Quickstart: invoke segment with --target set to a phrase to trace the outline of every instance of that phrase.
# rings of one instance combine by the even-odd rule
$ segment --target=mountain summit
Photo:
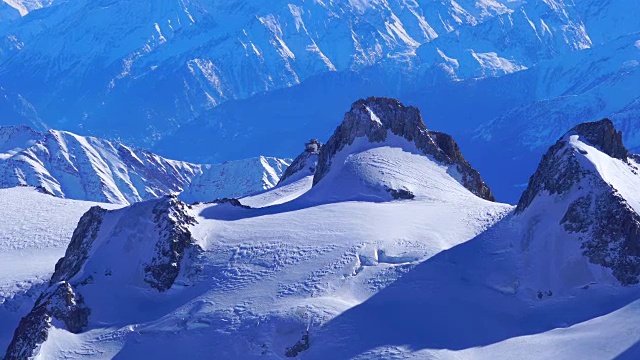
[[[575,127],[558,140],[543,157],[541,162],[519,202],[516,213],[529,222],[529,233],[534,234],[536,241],[529,241],[532,247],[556,250],[546,258],[532,259],[533,263],[544,262],[539,268],[546,268],[566,286],[594,282],[610,282],[611,275],[601,267],[610,270],[612,275],[623,285],[638,284],[640,273],[640,197],[638,193],[640,181],[638,158],[628,152],[622,141],[622,134],[616,130],[609,119],[581,124]],[[600,266],[594,267],[585,263],[583,259]]]
[[[341,166],[340,162],[348,161],[354,157],[349,155],[358,153],[361,149],[375,147],[400,147],[406,152],[426,156],[438,166],[446,168],[446,172],[472,193],[486,200],[495,201],[492,193],[479,174],[464,158],[456,142],[447,134],[431,131],[427,129],[417,108],[404,105],[395,99],[371,97],[354,103],[342,122],[319,152],[317,169],[315,173],[313,183],[317,186],[336,166]],[[417,186],[422,186],[421,182],[427,182],[430,177],[414,172],[410,174]],[[392,166],[398,170],[409,166],[408,162],[400,161]],[[371,165],[378,168],[374,172],[385,173],[379,165]],[[392,194],[401,189],[387,188]],[[369,160],[381,159],[380,154]],[[417,169],[404,169],[410,172]],[[365,166],[361,160],[359,166]]]
[[[287,160],[268,157],[262,157],[210,165],[197,164],[167,159],[145,150],[127,146],[119,142],[77,135],[66,131],[50,130],[39,132],[25,126],[0,126],[0,188],[24,185],[38,187],[48,193],[59,197],[119,204],[129,204],[170,194],[181,193],[181,198],[187,202],[207,201],[222,197],[235,197],[261,191],[275,186],[288,164]]]

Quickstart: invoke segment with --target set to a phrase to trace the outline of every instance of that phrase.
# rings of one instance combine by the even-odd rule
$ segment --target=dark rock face
[[[584,255],[588,257],[593,263],[612,269],[614,276],[624,285],[639,284],[640,268],[640,216],[628,206],[625,200],[612,189],[594,197],[594,217],[591,236],[582,236],[583,242],[582,246]]]
[[[12,342],[7,352],[7,359],[28,359],[45,340],[54,319],[64,324],[67,330],[76,333],[84,331],[88,324],[91,310],[84,302],[81,291],[84,286],[92,286],[96,280],[93,274],[83,274],[89,276],[77,276],[90,259],[90,255],[94,246],[99,250],[104,242],[96,243],[101,226],[108,211],[98,207],[93,207],[81,218],[63,258],[58,261],[49,286],[38,299],[31,312],[22,319],[14,334]],[[188,227],[197,221],[188,214],[188,206],[172,195],[156,200],[152,200],[153,206],[150,215],[157,231],[151,238],[156,241],[153,253],[147,255],[150,259],[143,263],[144,281],[161,293],[172,287],[179,274],[185,258],[199,250],[192,237]],[[139,203],[131,206],[148,209],[148,203]],[[104,276],[111,276],[110,272]],[[127,211],[124,209],[115,211]]]
[[[156,253],[152,260],[145,267],[145,281],[152,287],[161,292],[168,290],[173,284],[179,274],[182,260],[186,256],[187,250],[195,246],[189,230],[188,226],[196,223],[195,219],[187,214],[187,205],[180,201],[175,197],[171,196],[158,203],[153,211],[154,221],[157,225],[158,233],[158,241],[156,244]]]
[[[581,180],[588,172],[584,171],[573,155],[574,150],[568,146],[564,138],[568,135],[579,135],[582,140],[596,147],[613,158],[627,161],[630,155],[622,141],[622,133],[616,130],[611,120],[605,119],[600,121],[580,124],[575,127],[553,145],[544,156],[535,174],[530,179],[529,184],[518,203],[517,212],[521,212],[530,205],[534,198],[540,193],[545,190],[552,194],[563,194],[570,190],[573,185]]]
[[[561,222],[567,232],[579,234],[583,254],[588,257],[591,262],[611,269],[615,277],[624,285],[631,285],[639,283],[640,269],[640,216],[628,206],[625,200],[606,184],[602,183],[600,188],[602,192],[589,194],[574,201],[570,206]]]
[[[622,133],[616,130],[611,120],[607,119],[605,119],[595,122],[585,123],[578,125],[572,129],[572,132],[581,136],[584,140],[597,147],[603,152],[614,158],[625,160],[629,157],[629,153],[622,140]]]
[[[574,185],[581,181],[588,173],[581,167],[573,153],[575,150],[568,146],[565,140],[560,139],[555,145],[553,145],[543,157],[539,167],[529,181],[529,185],[521,197],[516,209],[516,213],[522,213],[533,201],[538,195],[545,191],[552,195],[558,194],[561,195],[570,191]]]
[[[577,235],[580,240],[583,254],[592,263],[611,269],[615,278],[623,285],[632,285],[640,282],[640,215],[633,210],[622,196],[597,173],[582,167],[578,159],[582,154],[567,143],[565,135],[544,155],[536,172],[531,178],[527,189],[521,198],[515,213],[523,213],[539,195],[547,191],[550,195],[567,196],[573,192],[585,193],[570,204],[560,222],[566,232]],[[627,162],[631,170],[636,171],[630,159],[635,159],[622,144],[621,133],[616,131],[611,122],[606,119],[598,122],[581,124],[572,129],[567,135],[579,135],[583,141],[587,142],[614,158]]]
[[[478,197],[491,201],[495,201],[495,198],[487,184],[482,179],[480,173],[471,166],[464,158],[458,145],[450,135],[433,131],[429,131],[429,133],[436,143],[438,147],[448,158],[452,163],[456,165],[457,170],[462,177],[462,184]]]
[[[353,104],[350,111],[346,113],[343,121],[320,151],[318,157],[318,165],[313,181],[315,186],[327,174],[331,166],[331,159],[346,146],[351,145],[357,138],[366,137],[371,143],[377,143],[385,141],[389,132],[412,142],[426,155],[432,156],[435,160],[448,165],[455,165],[462,178],[462,184],[474,194],[487,200],[496,201],[487,185],[483,182],[478,172],[472,168],[462,155],[458,146],[451,136],[441,133],[428,131],[417,108],[405,106],[395,99],[371,97],[365,100],[359,100]]]
[[[247,209],[251,209],[251,207],[246,205],[242,204],[239,199],[233,198],[220,198],[222,199],[217,199],[206,203],[209,204],[227,204],[232,206],[239,207]]]
[[[411,191],[404,189],[387,189],[387,191],[391,194],[394,199],[399,200],[411,200],[415,198],[415,196]]]
[[[288,357],[295,357],[299,355],[301,353],[309,349],[310,347],[310,337],[309,332],[308,330],[303,333],[302,339],[297,342],[296,344],[291,347],[288,347],[285,352],[285,356]]]
[[[67,281],[77,274],[87,259],[90,250],[98,234],[104,214],[108,211],[98,206],[94,206],[82,216],[72,236],[71,242],[68,246],[64,257],[59,260],[55,266],[55,271],[50,281],[50,286],[61,281]]]
[[[293,177],[293,175],[297,174],[303,171],[308,171],[309,174],[315,174],[317,167],[318,156],[324,145],[313,138],[309,143],[305,144],[305,150],[297,157],[294,160],[279,180],[278,185]]]
[[[88,324],[88,318],[91,312],[85,305],[82,296],[76,293],[68,282],[60,282],[43,293],[37,301],[32,311],[22,319],[7,350],[5,360],[20,360],[32,357],[38,346],[47,340],[49,330],[53,319],[63,322],[69,332],[80,333]]]

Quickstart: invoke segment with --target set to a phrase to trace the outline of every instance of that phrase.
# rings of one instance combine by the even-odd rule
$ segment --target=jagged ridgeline
[[[582,124],[569,131],[546,153],[517,207],[495,202],[488,186],[465,159],[452,137],[427,129],[418,110],[392,99],[372,97],[355,102],[327,142],[310,139],[275,188],[246,197],[188,205],[172,195],[109,211],[94,207],[83,216],[49,283],[17,328],[5,358],[22,359],[34,356],[58,356],[65,351],[80,352],[87,343],[97,353],[132,358],[138,356],[206,358],[212,354],[229,360],[251,356],[331,358],[341,355],[384,358],[401,340],[413,346],[402,352],[420,357],[450,357],[452,349],[472,349],[488,359],[496,352],[485,344],[521,338],[522,333],[534,336],[576,321],[573,312],[562,310],[577,307],[582,318],[591,319],[603,314],[583,305],[585,301],[608,301],[638,282],[640,274],[640,195],[639,157],[628,153],[610,120]]]
[[[4,359],[26,359],[34,355],[34,351],[46,340],[53,324],[60,324],[71,333],[79,333],[87,329],[91,315],[95,313],[85,299],[89,297],[90,303],[96,304],[108,292],[126,302],[127,297],[138,295],[126,289],[134,288],[142,291],[165,292],[171,288],[180,274],[185,272],[182,264],[190,257],[196,256],[201,249],[193,242],[189,228],[196,220],[188,212],[188,206],[175,197],[165,197],[136,204],[120,210],[108,211],[96,206],[90,209],[80,220],[64,256],[57,263],[48,288],[38,298],[32,311],[21,320]]]
[[[0,126],[0,188],[19,186],[32,186],[57,197],[120,204],[127,204],[179,193],[182,199],[188,202],[207,201],[220,197],[239,197],[270,188],[276,185],[280,177],[289,164],[289,160],[264,156],[219,164],[197,164],[167,159],[145,150],[128,146],[119,142],[92,137],[80,136],[66,131],[48,130],[42,133],[26,126]]]
[[[486,200],[495,201],[493,194],[478,172],[466,161],[457,144],[450,135],[427,129],[417,108],[404,105],[395,99],[376,97],[372,97],[355,102],[333,134],[324,145],[313,139],[307,144],[307,149],[293,161],[291,166],[284,175],[280,183],[286,183],[290,178],[312,175],[314,188],[322,183],[322,188],[333,187],[332,195],[324,194],[316,196],[325,201],[328,196],[344,198],[358,194],[367,194],[384,198],[380,193],[386,193],[394,198],[413,198],[417,195],[424,195],[438,180],[453,181],[458,183],[475,195]],[[435,178],[430,172],[443,170],[447,175]],[[318,190],[310,193],[311,196],[322,191]],[[365,184],[363,189],[358,183]]]
[[[609,118],[601,121],[581,124],[575,127],[556,142],[543,157],[538,169],[529,181],[529,185],[519,201],[516,211],[519,216],[536,218],[556,222],[563,231],[556,233],[557,239],[544,239],[543,243],[552,244],[559,241],[554,247],[558,249],[575,244],[580,250],[575,254],[582,254],[592,263],[610,269],[617,280],[624,285],[638,284],[640,274],[640,181],[638,156],[629,153],[622,141],[622,133],[617,131]],[[573,276],[594,276],[593,281],[601,276],[586,270]],[[571,238],[563,238],[561,232],[572,234]],[[562,268],[562,264],[557,263],[558,269]],[[534,227],[534,231],[543,229]],[[566,258],[559,261],[567,262]]]

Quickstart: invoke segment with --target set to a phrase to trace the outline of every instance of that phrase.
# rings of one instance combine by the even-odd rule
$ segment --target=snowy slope
[[[118,206],[110,204],[101,204],[56,198],[39,192],[30,187],[19,187],[10,189],[0,189],[0,325],[0,354],[4,352],[21,317],[27,314],[41,291],[53,272],[56,261],[63,256],[70,237],[83,213],[93,206],[97,205],[112,209]]]
[[[280,358],[293,355],[303,359],[402,359],[407,358],[466,359],[633,358],[638,356],[640,288],[633,285],[640,273],[634,243],[640,231],[638,157],[627,152],[621,135],[608,120],[577,126],[560,139],[543,158],[517,208],[479,198],[433,153],[426,153],[420,139],[406,140],[410,119],[393,116],[413,114],[390,100],[369,99],[355,103],[332,138],[321,148],[314,174],[305,165],[275,188],[248,198],[189,206],[170,196],[111,211],[93,209],[84,215],[45,293],[39,298],[9,350],[9,359],[24,357],[36,349],[38,359],[167,358]],[[381,186],[412,191],[414,199],[394,199],[382,196]],[[391,129],[404,128],[407,132],[380,137],[378,123]],[[589,197],[597,207],[582,207],[584,197]],[[444,146],[444,134],[436,135],[433,143]]]
[[[25,126],[0,127],[0,187],[11,187],[20,185],[39,186],[55,196],[84,200],[127,204],[168,194],[183,192],[184,199],[190,202],[211,200],[221,197],[235,197],[250,194],[275,186],[289,163],[285,160],[263,157],[214,165],[199,165],[166,159],[144,150],[132,148],[117,142],[112,142],[96,138],[79,136],[72,133],[52,130],[41,133]]]
[[[365,300],[411,270],[420,262],[476,236],[508,213],[513,207],[481,199],[464,186],[458,174],[446,171],[453,169],[433,154],[425,154],[421,140],[409,141],[401,134],[370,142],[361,133],[353,146],[345,146],[331,158],[331,166],[309,191],[290,201],[273,201],[279,196],[289,196],[287,189],[308,187],[311,179],[306,166],[275,188],[252,198],[188,206],[171,197],[152,200],[111,212],[93,211],[86,214],[52,280],[50,290],[39,299],[36,308],[49,312],[65,324],[49,327],[34,310],[24,323],[25,331],[34,337],[16,337],[9,354],[27,356],[33,339],[43,325],[48,337],[39,351],[39,358],[50,359],[62,356],[95,358],[119,356],[124,358],[185,356],[191,358],[208,358],[214,351],[219,358],[279,358],[300,339],[301,333],[310,326],[316,328],[348,308]],[[368,99],[353,105],[352,112],[357,117],[361,104],[367,104],[376,113],[367,119],[346,117],[340,128],[344,131],[355,121],[370,121],[374,130],[378,121],[393,129],[406,122],[408,131],[413,117],[402,119],[398,114],[413,115],[415,110],[386,99]],[[415,191],[415,200],[393,200],[391,195],[378,189],[380,185]],[[65,295],[76,299],[67,308],[68,316],[58,311]],[[335,135],[320,152],[319,159],[326,159],[322,152],[331,152],[339,136]],[[389,163],[377,172],[366,166]],[[348,169],[358,169],[358,163],[363,170],[340,176]],[[114,301],[126,303],[126,307],[112,307]],[[171,252],[162,251],[174,239]],[[258,208],[249,208],[240,204],[246,202]]]
[[[459,31],[449,33],[423,45],[417,52],[423,71],[437,78],[440,73],[445,77],[455,80],[500,76],[524,70],[545,59],[555,58],[559,55],[590,48],[592,44],[588,31],[592,29],[586,27],[578,10],[573,5],[552,1],[526,1],[513,10],[490,19],[476,26],[463,28]]]

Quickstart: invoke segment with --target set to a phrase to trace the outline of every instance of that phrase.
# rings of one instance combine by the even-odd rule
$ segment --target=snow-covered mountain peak
[[[367,188],[375,188],[390,193],[394,198],[412,197],[415,190],[426,194],[431,191],[425,189],[419,190],[432,170],[431,166],[439,167],[444,171],[445,177],[457,182],[476,195],[487,200],[494,200],[489,188],[482,180],[479,173],[465,160],[454,140],[448,135],[427,130],[418,109],[410,106],[405,106],[395,99],[371,97],[354,103],[341,124],[319,152],[317,169],[314,175],[313,184],[317,185],[333,171],[337,174],[345,170],[351,175],[343,174],[339,177],[359,179],[368,184]],[[426,167],[417,165],[423,161]]]
[[[613,158],[625,160],[629,157],[629,152],[623,143],[621,131],[617,131],[612,121],[608,119],[604,119],[600,121],[584,123],[578,125],[571,130],[568,134],[569,136],[578,135],[581,141],[586,142],[598,148],[599,150]]]
[[[616,130],[612,122],[608,118],[600,121],[579,124],[559,139],[543,157],[537,170],[530,180],[529,185],[519,201],[517,212],[521,212],[529,206],[537,196],[544,192],[553,195],[563,195],[567,193],[586,177],[605,179],[609,176],[609,170],[616,171],[621,169],[635,172],[634,161],[622,141],[622,133]],[[614,169],[603,167],[602,162],[607,163],[614,163],[621,166]]]
[[[515,212],[528,229],[522,244],[526,250],[525,263],[534,264],[548,274],[553,274],[555,288],[565,288],[591,282],[617,282],[627,285],[638,283],[640,274],[640,251],[637,246],[640,236],[640,197],[637,191],[640,187],[639,167],[636,156],[628,153],[622,142],[622,134],[615,129],[611,121],[606,120],[578,125],[558,140],[543,157],[539,167],[529,182],[529,186],[523,194]],[[548,254],[549,249],[554,249],[555,254]]]
[[[165,195],[180,193],[185,202],[206,201],[221,197],[238,197],[265,190],[276,185],[288,164],[288,160],[266,157],[262,157],[210,165],[204,165],[166,159],[148,151],[127,146],[121,143],[97,138],[80,136],[69,132],[54,130],[39,132],[25,126],[0,127],[0,187],[10,187],[24,185],[39,187],[58,197],[122,204],[128,204]]]

